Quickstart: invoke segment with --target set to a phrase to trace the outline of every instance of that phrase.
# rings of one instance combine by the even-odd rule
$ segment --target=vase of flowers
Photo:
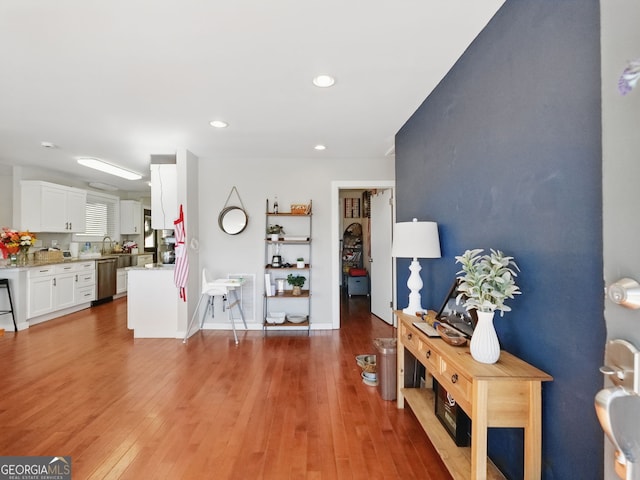
[[[36,236],[28,231],[19,231],[5,227],[3,227],[0,236],[0,250],[4,259],[9,259],[10,265],[26,264],[29,250],[36,240]]]
[[[468,310],[476,309],[478,320],[471,339],[470,346],[472,357],[481,363],[494,363],[498,361],[500,354],[500,348],[498,339],[493,323],[494,312],[498,309],[502,314],[512,309],[504,303],[521,292],[515,282],[516,273],[519,269],[513,258],[506,255],[502,252],[491,249],[490,254],[483,255],[483,249],[466,250],[463,255],[456,257],[456,263],[462,264],[462,269],[457,273],[459,282],[457,302],[462,301],[464,307]]]

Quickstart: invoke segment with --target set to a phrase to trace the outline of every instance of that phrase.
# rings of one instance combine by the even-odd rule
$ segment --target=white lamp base
[[[411,273],[407,282],[407,286],[410,290],[409,299],[409,305],[401,311],[406,314],[413,315],[417,312],[424,311],[421,305],[421,296],[420,291],[423,287],[423,283],[420,275],[421,267],[416,257],[414,257],[410,265],[409,269]]]

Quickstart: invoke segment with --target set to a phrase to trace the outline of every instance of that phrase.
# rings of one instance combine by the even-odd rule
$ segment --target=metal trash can
[[[373,341],[374,346],[378,352],[377,361],[378,389],[383,400],[396,400],[397,364],[397,338],[378,338]]]

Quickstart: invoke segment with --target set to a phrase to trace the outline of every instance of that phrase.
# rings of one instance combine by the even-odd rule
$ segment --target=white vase
[[[470,351],[473,358],[477,361],[482,363],[491,364],[496,363],[500,356],[500,345],[493,323],[494,312],[485,312],[477,311],[478,320],[473,333],[470,343]]]

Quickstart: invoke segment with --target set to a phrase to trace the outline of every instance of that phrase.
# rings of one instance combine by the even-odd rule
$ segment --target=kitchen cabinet
[[[96,280],[95,261],[88,261],[86,262],[78,263],[74,264],[76,274],[75,279],[75,293],[76,305],[88,303],[96,299]]]
[[[95,261],[88,261],[29,268],[27,275],[27,318],[30,319],[88,302],[95,298]]]
[[[52,266],[30,269],[27,275],[27,294],[28,298],[27,307],[27,318],[30,319],[50,312],[54,310],[53,289],[54,270]]]
[[[268,234],[265,240],[265,269],[264,320],[263,327],[265,334],[267,329],[275,329],[297,327],[311,328],[311,252],[312,230],[311,201],[305,214],[270,212],[267,200],[266,224],[265,233],[273,223],[282,226],[287,233],[281,233],[277,240]],[[282,291],[278,291],[278,282],[287,285],[286,277],[290,274],[301,275],[306,278],[304,286],[299,295],[294,295],[291,289],[286,288]],[[303,269],[297,267],[297,258],[302,258],[304,263]],[[285,319],[280,319],[277,315],[285,313]],[[272,290],[272,283],[276,283],[276,291]]]
[[[142,233],[142,222],[143,218],[142,210],[142,206],[139,201],[131,200],[120,200],[120,233],[125,235]]]
[[[174,222],[178,216],[177,175],[177,164],[151,164],[151,220],[152,228],[158,230],[174,230]]]
[[[86,224],[85,214],[87,194],[85,190],[39,181],[21,181],[21,204],[20,229],[36,232],[61,232],[65,233],[84,232]]]
[[[117,270],[116,283],[116,294],[122,294],[127,292],[127,268],[121,268]]]

